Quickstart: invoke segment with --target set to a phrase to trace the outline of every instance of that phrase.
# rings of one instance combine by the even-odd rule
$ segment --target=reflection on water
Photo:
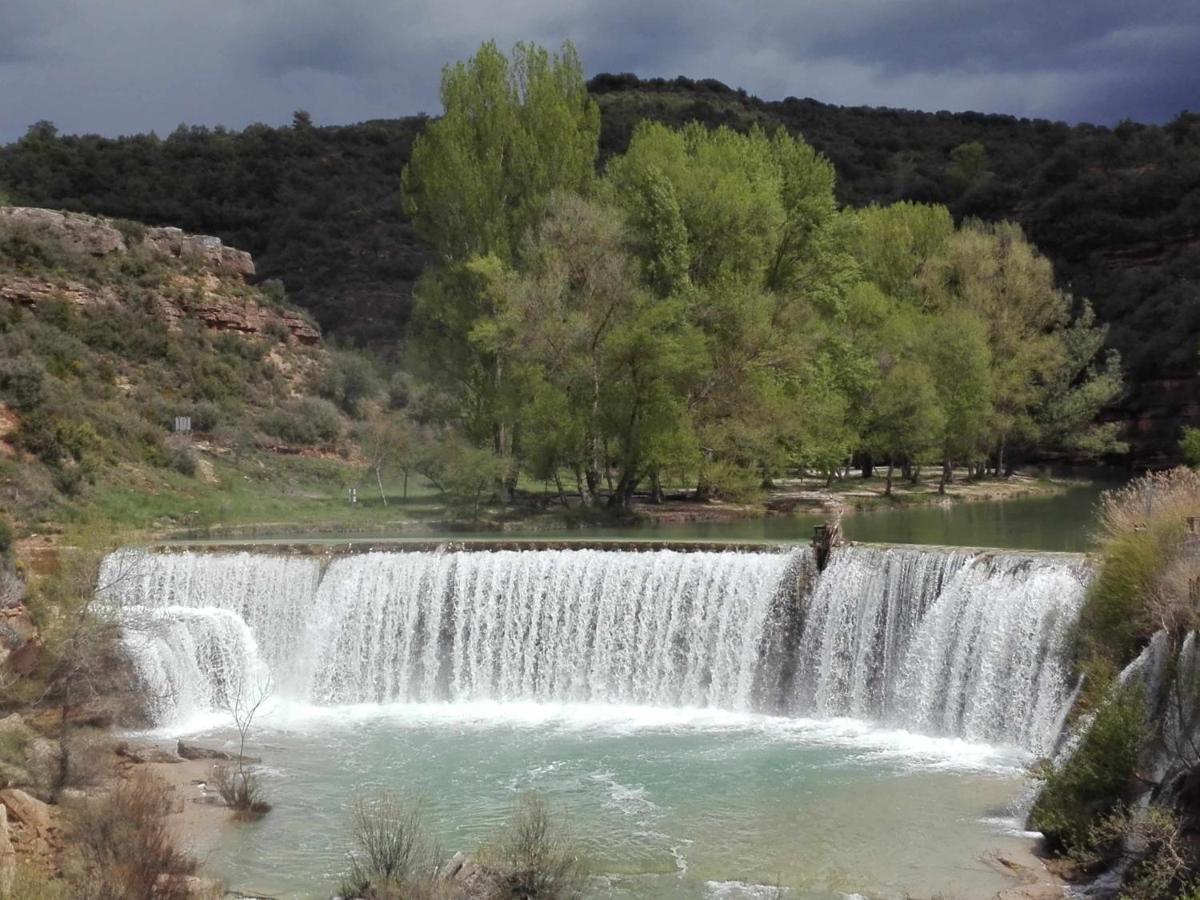
[[[1114,485],[1095,483],[1070,487],[1056,495],[1004,501],[955,502],[944,505],[926,505],[850,513],[843,518],[843,532],[854,541],[1021,549],[1069,552],[1083,552],[1092,549],[1097,507],[1102,492]],[[625,538],[657,540],[704,540],[808,542],[814,525],[828,521],[828,514],[783,516],[718,522],[645,523],[632,527],[520,532],[520,537],[543,538]],[[474,535],[481,538],[496,537],[495,533]]]
[[[1120,484],[1098,482],[1073,486],[1051,496],[1001,501],[953,502],[848,513],[843,520],[843,531],[850,540],[867,542],[1001,548],[1083,553],[1093,548],[1097,508],[1102,492]],[[480,532],[406,529],[395,534],[371,534],[366,540],[398,538],[409,540],[575,540],[584,542],[606,540],[694,540],[805,543],[811,539],[813,526],[829,521],[829,514],[799,514],[730,521],[660,523],[649,521],[613,527],[546,528]],[[220,543],[261,545],[275,542],[340,543],[363,534],[309,534],[284,530]]]

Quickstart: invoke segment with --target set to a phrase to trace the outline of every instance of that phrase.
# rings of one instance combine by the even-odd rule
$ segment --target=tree
[[[1187,464],[1194,468],[1200,467],[1200,428],[1184,427],[1180,441],[1180,450]]]
[[[1070,318],[1070,298],[1056,287],[1051,265],[1024,237],[1018,226],[1011,223],[986,224],[973,219],[960,228],[918,275],[923,303],[932,310],[968,310],[984,324],[989,349],[992,408],[989,429],[997,470],[1005,469],[1005,450],[1014,442],[1027,441],[1036,433],[1036,416],[1047,398],[1047,388],[1068,363],[1066,336]]]
[[[954,183],[962,189],[970,188],[987,176],[987,154],[985,146],[979,140],[956,145],[950,152],[950,163],[947,169],[947,174]]]
[[[497,307],[496,284],[476,262],[493,258],[501,268],[518,269],[526,236],[539,225],[551,193],[560,189],[586,194],[593,183],[599,124],[598,109],[587,93],[579,58],[569,42],[554,56],[536,45],[518,44],[509,60],[489,41],[470,60],[445,67],[442,78],[443,115],[418,138],[402,177],[405,207],[418,233],[434,246],[439,263],[423,276],[415,293],[414,319],[426,372],[456,398],[461,419],[473,441],[490,441],[497,455],[512,456],[516,439],[513,423],[520,393],[509,383],[506,348],[491,339]]]
[[[926,317],[919,352],[930,368],[943,418],[942,428],[937,443],[943,469],[938,491],[943,494],[955,460],[969,462],[986,453],[992,409],[991,355],[984,324],[969,310],[951,309]]]
[[[486,42],[471,59],[443,68],[441,90],[444,115],[430,124],[413,145],[411,159],[403,173],[404,203],[419,234],[432,244],[443,261],[464,262],[474,257],[493,255],[510,265],[516,261],[523,237],[539,223],[548,196],[558,188],[586,194],[593,179],[599,132],[599,109],[588,95],[581,63],[573,46],[568,42],[554,56],[535,44],[518,43],[510,60],[500,52],[494,42]]]
[[[871,450],[882,454],[888,461],[885,495],[891,496],[894,468],[899,460],[918,464],[935,451],[946,428],[947,417],[939,402],[938,392],[928,370],[921,363],[909,360],[900,360],[886,373],[874,401]]]
[[[403,475],[402,497],[406,500],[410,472],[414,470],[418,437],[412,424],[399,415],[383,413],[369,421],[360,439],[368,462],[369,471],[374,475],[382,502],[386,507],[388,502],[383,483],[383,473],[390,469],[398,469]]]
[[[1052,374],[1045,387],[1045,396],[1035,416],[1035,426],[1030,440],[1043,450],[1055,450],[1068,453],[1075,459],[1097,459],[1105,454],[1126,452],[1128,445],[1119,438],[1120,425],[1116,422],[1100,423],[1097,418],[1103,408],[1115,402],[1125,390],[1120,355],[1116,350],[1104,351],[1108,327],[1096,325],[1091,305],[1085,301],[1072,323],[1061,332],[1064,353],[1059,367]]]
[[[571,194],[555,194],[536,242],[536,259],[528,276],[504,282],[505,299],[499,321],[499,342],[517,348],[514,361],[528,369],[527,381],[541,404],[556,406],[567,416],[553,441],[559,453],[571,455],[570,464],[582,468],[586,486],[581,499],[590,503],[595,498],[604,466],[602,412],[605,391],[609,388],[615,362],[612,351],[614,333],[627,327],[639,301],[637,279],[622,246],[620,223],[611,211]],[[567,433],[577,433],[582,443],[571,454],[564,439]],[[553,392],[560,395],[561,401],[548,399]],[[540,447],[544,453],[549,445],[543,440]]]
[[[273,693],[274,683],[269,671],[251,672],[243,670],[235,674],[232,684],[226,685],[225,702],[226,710],[230,715],[238,732],[239,742],[237,756],[231,765],[219,767],[214,775],[218,791],[228,806],[234,809],[237,817],[243,819],[258,819],[270,811],[270,804],[266,802],[257,775],[246,769],[247,762],[253,762],[245,754],[247,739],[255,718],[263,705]]]

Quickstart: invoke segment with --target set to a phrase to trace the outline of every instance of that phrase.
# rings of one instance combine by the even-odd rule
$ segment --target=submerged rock
[[[178,756],[185,760],[213,760],[256,763],[261,762],[261,758],[246,756],[241,757],[237,754],[224,751],[187,744],[180,739],[177,744],[177,750]]]

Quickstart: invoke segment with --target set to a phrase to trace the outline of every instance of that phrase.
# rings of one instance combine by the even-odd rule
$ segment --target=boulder
[[[7,808],[8,813],[12,820],[20,823],[40,834],[48,832],[52,825],[52,811],[49,805],[39,800],[20,789],[10,788],[0,791],[0,804]]]
[[[118,755],[138,764],[153,763],[164,763],[168,764],[179,763],[183,761],[182,757],[166,749],[155,746],[132,746],[122,741],[116,746],[115,751]]]
[[[41,651],[41,642],[38,631],[27,611],[22,604],[0,610],[0,667],[16,675],[28,675],[36,667]]]
[[[245,756],[240,758],[237,754],[224,751],[187,744],[180,739],[177,743],[177,752],[180,757],[186,760],[202,760],[239,761],[255,763],[261,762],[261,758]]]

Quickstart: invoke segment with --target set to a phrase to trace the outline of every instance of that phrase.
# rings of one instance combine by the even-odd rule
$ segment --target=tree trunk
[[[557,467],[554,472],[554,482],[556,487],[559,500],[561,504],[564,508],[569,508],[569,504],[567,499],[559,472],[558,473]]]
[[[409,473],[407,467],[403,471],[403,481],[402,496],[404,500],[407,500],[408,486]]]
[[[651,502],[657,505],[663,503],[663,493],[660,475],[657,469],[652,473],[652,485]]]
[[[377,479],[378,488],[380,493],[382,502],[385,507],[388,505],[386,496],[382,482],[379,468],[376,466],[375,472]]]
[[[941,477],[939,485],[938,493],[944,495],[946,491],[946,486],[952,479],[952,471],[951,462],[948,458],[943,460]]]
[[[1002,436],[997,449],[997,459],[996,468],[998,477],[1002,471],[1008,474],[1007,470],[1005,468],[1006,463],[1005,458],[1005,440]]]
[[[921,469],[920,465],[913,465],[911,468],[907,476],[910,484],[915,486],[919,481],[921,473]]]
[[[861,477],[864,479],[872,478],[874,473],[874,467],[873,460],[870,454],[864,454],[861,459]]]
[[[891,496],[892,489],[894,465],[891,459],[889,457],[886,479],[885,496]]]

